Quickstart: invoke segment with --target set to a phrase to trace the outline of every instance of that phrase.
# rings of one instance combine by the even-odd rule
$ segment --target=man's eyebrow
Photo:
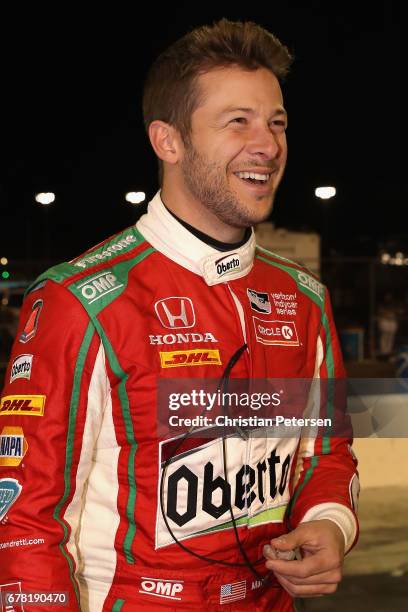
[[[239,107],[231,106],[226,108],[218,115],[221,117],[228,114],[235,112],[242,112],[252,114],[254,114],[254,110],[252,108],[246,107]],[[272,116],[287,116],[287,112],[286,111],[283,107],[280,107],[274,111],[271,115]]]
[[[252,113],[254,112],[253,109],[246,107],[240,107],[230,106],[223,110],[220,114],[221,116],[224,115],[234,112],[241,112]]]

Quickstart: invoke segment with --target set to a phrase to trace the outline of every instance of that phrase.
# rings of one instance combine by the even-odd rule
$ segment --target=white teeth
[[[271,175],[269,174],[262,174],[251,172],[237,172],[236,175],[240,178],[245,179],[249,179],[247,178],[258,180],[263,182],[267,182],[269,179]]]

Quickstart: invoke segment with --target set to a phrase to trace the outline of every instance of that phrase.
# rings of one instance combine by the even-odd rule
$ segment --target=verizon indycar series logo
[[[249,300],[251,308],[257,312],[261,313],[270,314],[271,312],[271,305],[268,293],[257,292],[257,291],[251,289],[247,289],[247,293]]]
[[[296,328],[295,323],[290,321],[267,321],[254,316],[253,319],[256,337],[257,341],[265,345],[294,346],[299,346],[300,344]]]
[[[162,326],[169,329],[182,328],[190,328],[194,326],[196,321],[192,299],[185,297],[173,296],[156,301],[154,308]]]
[[[22,354],[15,358],[12,364],[10,375],[10,383],[20,378],[30,379],[31,375],[33,355],[31,354]]]

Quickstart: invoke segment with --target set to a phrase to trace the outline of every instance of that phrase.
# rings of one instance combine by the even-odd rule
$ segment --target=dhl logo
[[[182,351],[160,352],[161,368],[167,368],[185,366],[219,365],[222,365],[220,354],[218,349],[209,349],[207,350],[188,350]]]
[[[1,399],[0,404],[0,416],[5,415],[16,415],[39,416],[43,416],[44,412],[46,397],[45,395],[22,395],[18,396],[6,396]]]

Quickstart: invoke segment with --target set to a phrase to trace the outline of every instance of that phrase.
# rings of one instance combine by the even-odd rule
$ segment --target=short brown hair
[[[278,79],[282,79],[288,72],[292,58],[287,48],[272,34],[260,26],[252,22],[234,22],[223,19],[210,26],[206,25],[195,29],[181,38],[160,54],[149,70],[145,84],[143,98],[143,112],[146,131],[153,120],[161,120],[175,127],[185,142],[189,140],[191,129],[191,117],[200,102],[200,93],[197,86],[197,78],[211,69],[236,65],[249,70],[255,70],[260,67],[268,68]]]

